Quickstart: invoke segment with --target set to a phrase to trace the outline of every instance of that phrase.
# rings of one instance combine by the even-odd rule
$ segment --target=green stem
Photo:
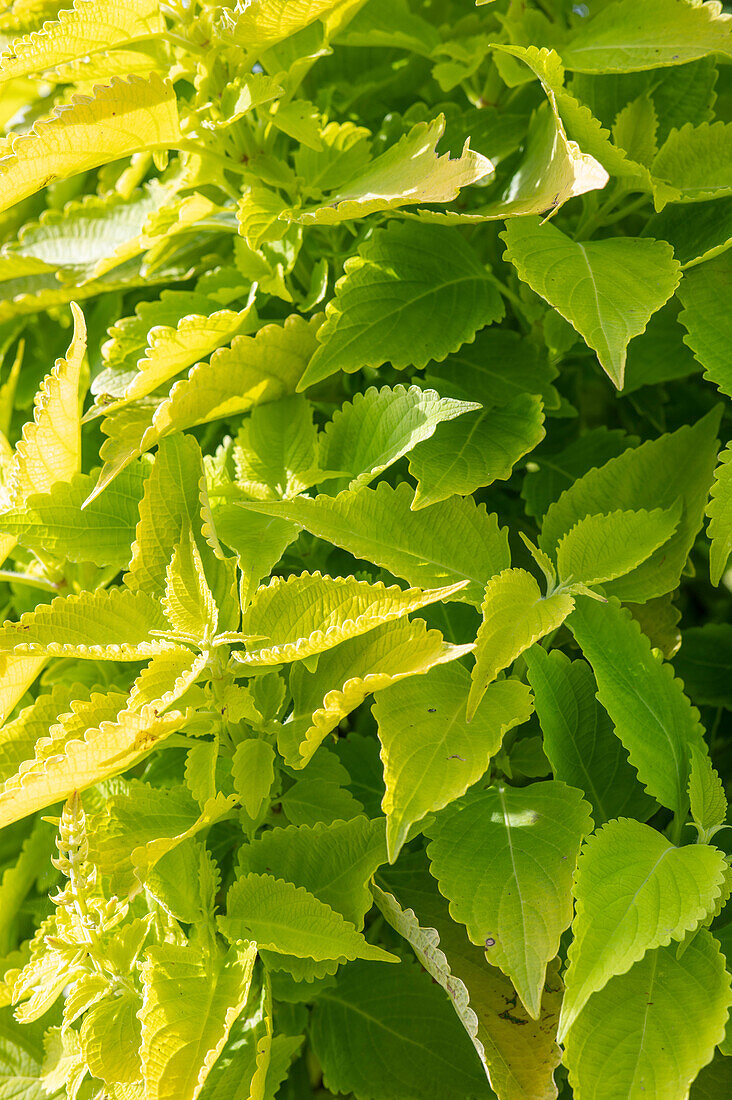
[[[17,573],[11,570],[0,569],[0,581],[22,584],[55,594],[59,593],[61,585],[30,574],[21,573]]]

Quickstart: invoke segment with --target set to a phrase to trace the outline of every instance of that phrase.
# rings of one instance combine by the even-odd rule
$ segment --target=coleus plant
[[[4,626],[0,627],[0,1096],[24,1100],[296,1100],[345,1094],[358,1100],[718,1099],[732,1092],[726,780],[730,777],[732,450],[716,455],[729,423],[732,176],[732,19],[715,0],[478,0],[254,0],[231,8],[194,0],[17,0],[0,3],[0,234],[0,552]]]

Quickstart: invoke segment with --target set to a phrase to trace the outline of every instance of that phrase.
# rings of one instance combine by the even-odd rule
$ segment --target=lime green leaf
[[[361,963],[342,968],[335,986],[320,993],[313,1011],[310,1034],[314,1053],[323,1068],[323,1082],[332,1092],[352,1094],[377,1100],[399,1100],[410,1092],[422,1100],[443,1100],[447,1096],[473,1097],[486,1100],[491,1094],[478,1056],[445,995],[416,964],[403,962],[397,971]],[[348,1044],[341,1040],[348,1035]]]
[[[414,492],[405,482],[400,483],[396,489],[382,481],[375,489],[366,488],[355,492],[344,491],[334,498],[322,495],[312,500],[301,498],[279,504],[252,503],[244,506],[265,515],[281,517],[303,527],[314,535],[347,550],[356,557],[371,561],[415,587],[429,588],[446,583],[468,580],[468,585],[455,596],[476,604],[482,602],[485,585],[489,578],[510,565],[506,528],[498,527],[497,517],[471,499],[453,498],[435,505],[428,511],[413,512]]]
[[[560,591],[542,598],[537,582],[531,574],[521,569],[506,569],[487,583],[482,608],[483,619],[476,638],[475,663],[471,673],[472,684],[467,704],[467,719],[471,720],[488,685],[526,649],[545,635],[560,626],[575,606],[571,595]]]
[[[684,695],[681,682],[673,678],[673,668],[654,656],[650,643],[628,611],[614,599],[603,605],[581,598],[568,624],[585,656],[592,666],[598,685],[598,698],[614,723],[617,735],[627,750],[630,761],[648,792],[683,819],[688,811],[689,756],[692,744],[704,751],[703,733],[698,720],[698,712]]]
[[[654,1093],[672,1100],[684,1100],[699,1069],[711,1060],[716,1044],[722,1039],[729,1006],[732,1001],[729,975],[725,972],[724,959],[710,933],[702,929],[679,958],[675,946],[661,947],[649,953],[627,973],[613,978],[601,992],[592,997],[567,1037],[565,1059],[572,1086],[578,1095],[601,1095],[605,1083],[607,1058],[612,1059],[612,1088],[630,1100],[639,1100]]]
[[[0,721],[4,722],[15,706],[36,678],[46,663],[46,657],[24,656],[17,656],[10,654],[1,654],[0,659]]]
[[[373,821],[359,816],[347,821],[271,830],[263,833],[253,842],[238,849],[238,865],[241,873],[265,873],[269,869],[280,878],[304,888],[338,913],[357,928],[362,928],[365,916],[372,904],[368,883],[375,871],[386,859],[383,818]]]
[[[730,16],[722,13],[719,4],[693,0],[681,4],[673,0],[646,0],[640,12],[634,0],[620,0],[619,4],[605,5],[594,18],[580,25],[580,29],[561,50],[563,60],[567,67],[576,71],[591,73],[624,73],[672,65],[681,65],[711,53],[732,54],[730,43]]]
[[[669,184],[677,194],[672,201],[689,203],[719,198],[732,193],[732,125],[720,121],[713,124],[705,123],[696,127],[689,123],[672,131],[654,159],[651,168],[654,175]]]
[[[455,494],[464,496],[495,481],[508,479],[519,459],[534,448],[545,437],[542,400],[534,394],[524,394],[505,405],[470,413],[456,422],[444,426],[429,439],[416,447],[409,460],[410,473],[418,480],[414,503],[415,509],[428,507]]]
[[[485,947],[487,959],[510,977],[529,1015],[538,1020],[547,964],[558,952],[560,937],[572,917],[571,880],[581,841],[592,828],[590,809],[579,791],[553,780],[521,788],[494,787],[473,792],[443,811],[428,833],[433,837],[427,853],[441,892],[449,899],[451,916],[466,925],[471,942]]]
[[[563,1040],[591,997],[617,975],[625,973],[650,950],[684,939],[687,933],[696,929],[714,906],[724,879],[726,864],[722,851],[702,844],[676,848],[651,827],[628,819],[613,820],[587,841],[580,856],[574,890],[577,911],[573,926],[574,937],[568,953],[569,964],[565,977],[566,990],[560,1019],[559,1040]]]
[[[87,474],[76,474],[67,481],[57,481],[46,493],[31,493],[21,505],[0,514],[0,530],[15,537],[21,545],[37,551],[44,551],[54,557],[74,562],[92,562],[100,566],[111,565],[123,568],[128,564],[134,539],[139,507],[149,466],[139,462],[128,467],[104,496],[82,510],[82,505],[94,486],[95,478]]]
[[[315,479],[317,433],[313,423],[312,409],[309,402],[301,396],[292,395],[254,409],[239,431],[233,450],[237,484],[248,497],[266,500],[296,496],[311,485]]]
[[[402,590],[397,586],[386,587],[382,582],[372,584],[352,578],[334,578],[316,573],[272,578],[268,586],[260,588],[242,618],[241,635],[261,636],[266,644],[250,642],[246,653],[237,653],[238,658],[246,664],[278,664],[299,660],[331,648],[348,639],[365,633],[382,623],[399,618],[439,600],[449,598],[460,585],[424,591],[413,589]]]
[[[91,499],[105,488],[134,457],[152,448],[168,435],[202,423],[248,411],[255,406],[276,400],[293,392],[316,346],[314,336],[320,317],[308,322],[298,314],[290,314],[283,325],[269,324],[260,329],[254,337],[242,335],[235,337],[230,347],[216,350],[209,361],[195,365],[186,378],[175,383],[168,397],[156,406],[142,405],[120,410],[103,422],[103,429],[110,437],[100,451],[105,464]]]
[[[689,795],[692,818],[699,834],[699,839],[702,844],[708,844],[714,835],[724,827],[727,813],[727,801],[723,785],[719,776],[712,766],[709,756],[694,744],[691,748],[691,763],[689,785]]]
[[[439,424],[453,419],[478,407],[475,402],[471,402],[441,398],[435,390],[398,386],[379,389],[374,387],[355,395],[351,403],[344,404],[325,427],[319,442],[319,466],[322,471],[345,471],[351,478],[342,487],[354,490],[367,485],[377,476],[421,442],[431,437]]]
[[[108,591],[85,592],[55,599],[49,604],[39,604],[35,611],[25,613],[18,622],[6,622],[0,629],[0,651],[53,656],[75,656],[105,660],[139,660],[170,647],[170,643],[154,637],[150,630],[165,628],[165,621],[159,604],[143,592],[134,593],[124,589],[112,589]]]
[[[121,404],[147,396],[182,371],[223,345],[228,344],[236,334],[242,332],[251,322],[251,304],[238,312],[226,309],[214,311],[208,315],[190,314],[182,317],[175,326],[162,324],[154,326],[147,334],[147,345],[143,354],[137,362],[137,371],[125,388],[123,398],[118,402],[106,407],[109,412]]]
[[[590,515],[580,520],[559,541],[557,548],[557,564],[561,581],[573,580],[590,586],[605,583],[629,572],[650,557],[652,553],[667,542],[677,528],[681,513],[681,502],[667,509],[628,511],[617,511],[607,515]]]
[[[269,794],[275,777],[274,769],[275,753],[271,746],[266,741],[250,739],[241,742],[236,748],[232,762],[232,776],[235,788],[240,798],[242,805],[249,816],[254,819],[258,817],[262,804]]]
[[[278,746],[288,763],[295,768],[303,768],[327,735],[371,693],[379,691],[404,678],[423,674],[433,667],[452,661],[470,651],[471,646],[455,646],[445,643],[438,630],[428,631],[422,619],[396,620],[378,626],[366,634],[350,639],[321,655],[315,672],[309,672],[302,661],[292,668],[289,685],[293,696],[293,713],[278,735]]]
[[[126,0],[112,8],[99,0],[77,0],[71,10],[61,10],[56,23],[45,23],[40,30],[13,41],[0,56],[0,78],[2,82],[55,67],[65,62],[128,43],[139,38],[147,38],[164,31],[165,25],[158,0]]]
[[[241,9],[234,12],[223,8],[223,28],[227,36],[248,51],[259,51],[295,34],[316,20],[328,15],[340,0],[270,0],[267,5]]]
[[[549,224],[541,225],[536,217],[511,221],[502,236],[507,246],[506,256],[515,266],[521,279],[558,311],[580,334],[597,355],[601,365],[617,388],[622,388],[628,342],[644,330],[649,319],[671,296],[679,282],[680,268],[669,245],[661,241],[622,237],[584,243],[574,241]],[[651,284],[647,277],[649,268],[656,274]]]
[[[65,359],[58,359],[52,371],[44,380],[36,396],[34,407],[34,419],[24,427],[22,437],[17,445],[15,459],[11,473],[11,504],[18,506],[32,493],[47,493],[58,481],[69,481],[81,468],[81,454],[80,385],[82,365],[86,350],[86,327],[82,310],[73,302],[74,334]]]
[[[724,307],[732,281],[732,255],[728,252],[715,259],[696,267],[684,276],[677,294],[685,307],[679,318],[689,334],[683,339],[691,348],[704,369],[704,376],[728,396],[732,396],[732,370],[728,353],[732,332],[729,313]]]
[[[34,759],[23,762],[17,774],[7,779],[0,790],[0,821],[3,826],[64,799],[72,793],[126,770],[184,724],[185,716],[176,710],[157,717],[149,706],[140,710],[125,709],[127,695],[113,691],[105,695],[93,693],[89,701],[75,701],[69,714],[64,714],[50,732],[50,736],[37,742]]]
[[[48,692],[41,692],[29,706],[23,707],[15,718],[10,721],[5,721],[0,728],[0,782],[5,782],[18,771],[22,762],[33,757],[36,743],[43,737],[47,735],[50,727],[56,722],[58,715],[68,710],[72,700],[84,694],[81,685],[65,684],[57,684]]]
[[[571,198],[605,187],[609,174],[598,160],[582,151],[575,141],[569,141],[557,109],[554,91],[545,85],[549,101],[534,112],[525,143],[523,157],[499,198],[465,213],[454,210],[443,212],[422,210],[411,216],[423,221],[441,224],[474,224],[517,216],[537,214],[558,209]],[[520,48],[493,46],[513,52]]]
[[[259,948],[316,961],[364,959],[389,962],[398,961],[395,956],[367,942],[351,923],[304,888],[266,874],[247,873],[236,880],[227,894],[227,916],[219,918],[219,925],[224,935],[231,940],[249,938],[256,942]]]
[[[710,575],[713,584],[718,585],[725,571],[732,548],[732,444],[720,454],[719,464],[714,472],[714,482],[710,491],[710,500],[706,509],[709,519],[708,534],[711,541],[710,560]]]
[[[218,608],[205,576],[202,560],[192,531],[189,527],[182,535],[181,541],[175,550],[167,569],[165,594],[162,601],[164,613],[173,630],[199,640],[212,637],[215,633],[218,620]]]
[[[434,668],[424,676],[399,683],[379,693],[373,712],[378,728],[386,789],[382,808],[387,817],[387,838],[389,861],[394,862],[413,825],[430,813],[441,809],[460,796],[487,771],[491,759],[500,747],[503,736],[508,730],[528,720],[532,711],[530,693],[524,684],[511,680],[490,684],[469,726],[464,715],[471,681],[467,670],[455,663]]]
[[[140,1017],[142,1028],[142,1065],[146,1096],[153,1100],[195,1100],[226,1041],[231,1027],[246,1005],[257,950],[250,944],[235,944],[226,955],[212,957],[190,944],[164,944],[149,948],[142,970],[144,994]]]
[[[141,1078],[141,1068],[139,1051],[141,1036],[137,1012],[140,1007],[139,997],[133,992],[123,991],[119,996],[112,998],[107,996],[92,1006],[85,1016],[80,1032],[80,1040],[84,1058],[91,1074],[109,1085],[117,1083],[133,1083]]]
[[[326,319],[318,333],[319,346],[300,381],[299,389],[306,388],[341,370],[351,373],[367,366],[377,368],[388,360],[395,368],[422,367],[431,359],[440,360],[474,337],[477,330],[503,317],[503,303],[485,267],[457,230],[409,223],[394,222],[379,230],[359,248],[359,254],[347,260],[333,300],[326,307]]]
[[[52,182],[141,151],[176,146],[181,140],[174,89],[170,83],[164,83],[157,74],[151,74],[148,80],[132,75],[126,80],[114,76],[109,86],[97,86],[92,97],[78,96],[73,98],[70,106],[59,109],[48,122],[40,122],[27,134],[14,138],[0,167],[3,194],[0,209],[5,210]]]
[[[608,583],[605,591],[627,601],[642,602],[670,591],[676,587],[700,526],[712,476],[717,444],[714,437],[720,410],[713,410],[693,426],[686,426],[626,451],[576,480],[546,512],[539,545],[551,555],[560,540],[578,520],[590,515],[614,510],[669,509],[683,502],[684,512],[674,535],[644,562],[624,577]],[[668,476],[668,470],[674,470],[674,478]]]
[[[441,115],[429,123],[419,122],[393,146],[365,166],[328,197],[325,204],[281,215],[302,224],[333,225],[343,221],[423,203],[446,203],[456,198],[461,189],[491,174],[493,166],[490,160],[471,149],[467,139],[459,157],[451,158],[449,153],[437,156],[436,147],[445,130],[445,118]]]
[[[571,661],[559,650],[546,651],[539,646],[534,646],[524,654],[529,682],[534,694],[536,711],[542,728],[544,750],[551,764],[554,777],[582,790],[592,807],[593,818],[597,827],[611,819],[624,815],[646,820],[656,809],[656,804],[644,792],[607,714],[596,700],[597,685],[588,663],[580,660]]]

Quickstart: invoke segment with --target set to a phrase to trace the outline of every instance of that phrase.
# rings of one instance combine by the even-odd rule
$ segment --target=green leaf
[[[651,219],[647,226],[648,234],[657,239],[666,239],[672,246],[676,256],[685,270],[711,259],[725,251],[732,242],[732,196],[715,202],[680,206],[671,204]]]
[[[705,123],[695,127],[690,123],[673,130],[655,157],[651,166],[654,175],[668,183],[679,196],[672,201],[691,203],[724,197],[732,192],[732,125],[720,121],[713,124]],[[657,202],[657,210],[662,207]]]
[[[482,262],[455,229],[396,222],[376,231],[355,256],[346,261],[344,275],[337,285],[335,298],[326,307],[326,320],[318,332],[318,347],[297,387],[302,390],[341,370],[351,373],[364,367],[379,367],[388,360],[395,368],[423,367],[431,359],[440,360],[474,337],[478,329],[503,317],[503,303]]]
[[[539,646],[533,646],[524,654],[529,682],[534,694],[536,711],[542,728],[544,750],[551,764],[554,777],[583,791],[592,808],[593,819],[597,827],[621,815],[647,820],[656,809],[656,803],[646,795],[608,716],[596,700],[597,685],[588,663],[580,660],[571,661],[559,650],[546,651]]]
[[[132,75],[127,80],[113,77],[109,86],[97,86],[92,97],[76,96],[68,107],[56,110],[49,121],[37,123],[30,132],[12,140],[0,169],[3,193],[0,209],[5,210],[54,181],[151,148],[173,147],[181,141],[174,88],[153,73],[148,80]]]
[[[539,451],[532,461],[539,469],[531,469],[525,474],[521,491],[528,514],[539,519],[544,516],[551,504],[569,487],[592,468],[601,466],[611,458],[616,457],[630,447],[637,445],[637,437],[627,436],[624,432],[601,427],[586,431],[561,451],[544,455]]]
[[[569,594],[559,591],[542,598],[537,582],[531,574],[521,569],[506,569],[487,583],[482,609],[483,620],[476,636],[475,663],[471,672],[472,683],[467,703],[467,720],[471,720],[489,684],[522,653],[538,640],[561,625],[574,607],[574,600]]]
[[[363,927],[364,917],[373,904],[368,884],[374,872],[386,859],[383,818],[373,822],[360,815],[348,821],[270,830],[238,850],[238,865],[241,873],[266,873],[269,868],[277,877],[304,888],[359,929]]]
[[[401,590],[398,586],[387,587],[381,583],[371,584],[351,578],[334,578],[316,573],[305,573],[286,578],[273,577],[268,586],[260,588],[242,618],[241,634],[263,637],[265,644],[250,641],[246,652],[236,654],[246,664],[278,664],[300,660],[329,649],[348,639],[365,633],[382,623],[397,619],[436,601],[448,598],[457,589],[456,585],[425,591],[414,589]]]
[[[316,463],[316,430],[313,424],[310,403],[300,396],[290,396],[255,409],[239,431],[233,450],[237,485],[250,497],[267,500],[295,496],[312,485]]]
[[[494,167],[489,159],[471,149],[467,139],[459,157],[451,158],[449,153],[437,156],[436,147],[445,130],[445,117],[441,115],[429,123],[419,122],[395,144],[348,178],[324,204],[284,213],[280,215],[304,225],[334,225],[346,220],[361,218],[373,213],[396,210],[406,205],[449,202],[457,197],[461,189],[491,174]]]
[[[84,592],[54,599],[50,604],[39,604],[35,611],[24,614],[18,622],[6,622],[0,629],[0,651],[21,654],[25,653],[49,656],[77,656],[91,659],[112,660],[141,660],[170,647],[170,643],[153,636],[151,630],[166,628],[160,605],[143,592],[134,593],[126,589],[112,589],[108,591]]]
[[[710,576],[713,584],[718,586],[726,569],[729,556],[732,551],[732,444],[720,454],[719,464],[714,472],[714,482],[710,491],[710,498],[706,511],[709,518],[708,535],[711,541],[710,558]]]
[[[319,994],[310,1024],[313,1050],[323,1069],[324,1084],[331,1092],[352,1094],[377,1100],[400,1100],[410,1092],[425,1100],[441,1100],[448,1095],[487,1098],[491,1095],[480,1061],[444,994],[416,964],[403,962],[397,971],[358,962],[342,969],[334,987]],[[348,1044],[341,1040],[348,1035]]]
[[[629,572],[650,557],[652,553],[665,544],[676,530],[681,514],[681,502],[665,510],[616,511],[608,515],[590,515],[580,520],[559,541],[557,548],[557,564],[560,580],[580,582],[589,586],[605,583]]]
[[[680,279],[680,267],[666,242],[637,238],[613,238],[585,243],[574,241],[551,225],[539,223],[538,218],[522,218],[510,222],[502,236],[507,246],[506,256],[515,266],[521,279],[560,313],[580,334],[597,355],[601,365],[618,389],[622,388],[628,342],[644,330],[649,319],[672,295]],[[655,274],[653,282],[649,283],[647,273],[650,268]]]
[[[628,752],[630,762],[649,793],[683,820],[688,810],[688,787],[691,747],[695,745],[704,751],[703,735],[696,710],[685,696],[680,681],[674,679],[672,667],[654,656],[650,643],[630,614],[614,599],[602,605],[588,599],[580,599],[568,625],[594,671],[598,686],[598,698],[613,722],[618,736]]]
[[[248,944],[235,944],[226,955],[211,956],[190,944],[169,944],[150,947],[142,969],[144,996],[140,1016],[142,1028],[142,1064],[145,1094],[156,1100],[195,1100],[226,1041],[233,1023],[245,1008],[256,954],[255,946]]]
[[[487,771],[491,759],[500,747],[503,736],[508,730],[528,720],[532,710],[530,695],[525,685],[511,679],[491,684],[483,697],[470,725],[466,723],[465,712],[470,685],[469,673],[462,666],[454,664],[435,668],[419,679],[409,679],[380,692],[373,710],[378,727],[386,790],[382,808],[387,817],[387,839],[389,862],[394,863],[413,825],[430,813],[441,809],[459,797]]]
[[[729,27],[729,16],[722,13],[718,5],[697,0],[681,3],[671,0],[646,0],[641,13],[633,0],[619,0],[618,4],[606,5],[594,18],[580,25],[580,29],[562,49],[562,59],[568,68],[585,73],[625,73],[671,65],[681,65],[711,53],[731,54]]]
[[[582,837],[592,829],[591,810],[578,791],[554,779],[524,788],[494,787],[473,792],[444,810],[428,833],[434,838],[426,850],[441,893],[449,899],[451,916],[466,925],[471,941],[485,948],[487,959],[510,977],[524,1006],[534,1019],[538,1019],[548,960],[557,954],[561,934],[569,924],[572,915],[571,882]]]
[[[341,720],[363,702],[367,695],[382,690],[403,679],[422,675],[435,666],[454,661],[473,647],[448,645],[437,630],[428,631],[422,619],[390,621],[322,653],[316,671],[310,672],[302,661],[293,666],[290,676],[290,688],[293,698],[293,712],[278,734],[278,746],[288,764],[296,768],[304,767],[327,735],[336,729]]]
[[[606,1060],[611,1057],[613,1068],[612,1087],[629,1100],[640,1100],[652,1090],[658,1095],[680,1100],[688,1095],[689,1086],[701,1067],[711,1060],[714,1048],[724,1035],[724,1026],[732,996],[723,958],[713,937],[702,929],[679,958],[675,946],[661,947],[649,953],[627,973],[613,978],[601,992],[592,997],[567,1037],[565,1057],[571,1084],[577,1094],[602,1095]]]
[[[714,436],[720,410],[713,410],[695,425],[686,426],[629,450],[575,481],[548,510],[544,519],[540,541],[541,547],[551,555],[560,540],[577,521],[589,515],[621,509],[630,511],[673,508],[682,500],[684,511],[674,536],[628,575],[608,583],[605,590],[623,600],[642,602],[670,591],[676,587],[699,528],[710,485],[717,445]],[[668,470],[674,470],[674,477],[669,477]]]
[[[445,425],[428,441],[420,443],[412,453],[409,463],[410,472],[418,481],[414,504],[415,509],[425,508],[456,494],[465,496],[480,488],[510,477],[516,463],[544,438],[544,419],[541,398],[532,394],[523,394],[505,405],[470,413],[453,424]]]
[[[275,755],[271,746],[265,741],[252,739],[243,741],[236,747],[232,763],[232,776],[235,788],[241,800],[242,805],[249,816],[254,819],[258,817],[263,802],[268,796],[274,782],[274,769]]]
[[[674,668],[685,686],[686,692],[695,703],[732,709],[732,624],[709,622],[702,626],[687,628],[683,633],[682,646],[674,656]]]
[[[72,9],[59,12],[58,22],[45,23],[40,30],[13,41],[0,57],[0,82],[52,68],[72,59],[84,57],[101,49],[108,49],[142,38],[147,38],[164,30],[164,22],[157,0],[128,0],[112,9],[97,0],[92,3],[81,3],[77,0]]]
[[[687,330],[684,340],[704,369],[704,376],[728,396],[732,396],[732,368],[727,354],[732,336],[732,327],[728,312],[723,307],[732,283],[732,255],[728,252],[715,259],[694,268],[684,276],[677,293],[685,308],[678,318]]]
[[[552,366],[535,343],[508,329],[490,327],[479,332],[474,340],[440,363],[430,363],[424,380],[440,392],[457,398],[478,400],[484,405],[508,405],[523,394],[540,394],[546,408],[555,409],[559,403],[559,397],[552,383],[557,374],[556,367]]]
[[[648,951],[681,940],[703,922],[719,896],[726,868],[724,854],[717,849],[699,844],[677,849],[651,827],[626,818],[609,822],[586,842],[579,860],[574,890],[577,911],[573,926],[574,937],[568,953],[569,964],[565,977],[566,990],[560,1019],[559,1042],[564,1039],[592,995],[605,987],[612,977],[628,972]]]
[[[253,939],[260,949],[317,961],[366,959],[387,962],[399,960],[380,947],[370,945],[351,923],[304,888],[266,874],[248,873],[238,878],[230,888],[227,897],[227,915],[218,919],[221,931],[230,940]]]
[[[67,1100],[66,1079],[53,1080],[44,1073],[44,1034],[46,1027],[42,1024],[21,1024],[14,1017],[9,1007],[3,1007],[0,1011],[0,1096],[12,1100]]]
[[[708,844],[714,835],[724,827],[728,807],[724,788],[719,776],[712,766],[709,756],[696,745],[691,746],[691,763],[689,785],[689,795],[692,818],[697,829],[700,843]]]
[[[399,891],[401,906],[392,895],[375,892],[375,899],[386,919],[409,942],[422,965],[450,994],[453,1006],[488,1071],[490,1082],[500,1100],[555,1100],[554,1074],[561,1055],[555,1040],[556,1022],[563,990],[554,963],[549,965],[540,1020],[533,1021],[518,1000],[511,982],[498,969],[486,963],[484,951],[470,943],[462,926],[450,919],[447,902],[440,896],[421,852],[419,862],[400,860],[402,874],[398,866],[390,870],[389,887]],[[404,911],[400,906],[412,907]]]
[[[236,552],[241,575],[240,584],[240,596],[242,608],[246,608],[254,596],[261,581],[271,573],[287,548],[299,536],[299,528],[284,519],[262,515],[239,507],[234,503],[213,508],[216,530],[221,540]]]
[[[55,557],[78,563],[91,562],[100,566],[111,565],[124,568],[129,562],[138,516],[138,510],[149,468],[147,464],[137,462],[127,468],[105,495],[82,510],[82,506],[95,484],[95,477],[88,474],[76,474],[68,481],[56,481],[47,493],[32,493],[19,505],[0,514],[0,530],[15,537],[21,545],[35,551],[45,551]]]
[[[355,492],[344,491],[334,498],[321,495],[312,500],[301,498],[280,504],[246,504],[247,508],[269,516],[278,516],[300,525],[314,535],[347,550],[356,557],[369,560],[412,585],[426,588],[465,579],[469,584],[455,596],[476,604],[481,603],[486,581],[510,564],[506,529],[499,528],[497,518],[471,499],[451,499],[433,506],[428,512],[412,510],[414,491],[403,481],[396,489],[382,481],[375,489],[366,488]]]
[[[345,471],[351,480],[337,483],[338,488],[358,489],[369,484],[372,480],[423,441],[430,438],[439,424],[460,417],[478,407],[477,403],[441,398],[435,390],[398,386],[379,389],[374,387],[355,395],[353,401],[343,405],[326,426],[319,440],[319,468],[324,471]]]

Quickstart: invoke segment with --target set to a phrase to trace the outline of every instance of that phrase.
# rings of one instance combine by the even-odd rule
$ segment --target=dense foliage
[[[0,1099],[5,1100],[295,1100],[344,1094],[357,1100],[685,1100],[732,1095],[729,877],[726,784],[732,776],[732,448],[717,453],[728,434],[732,335],[732,18],[716,0],[255,0],[229,8],[197,0],[0,1],[0,465],[0,871]]]

